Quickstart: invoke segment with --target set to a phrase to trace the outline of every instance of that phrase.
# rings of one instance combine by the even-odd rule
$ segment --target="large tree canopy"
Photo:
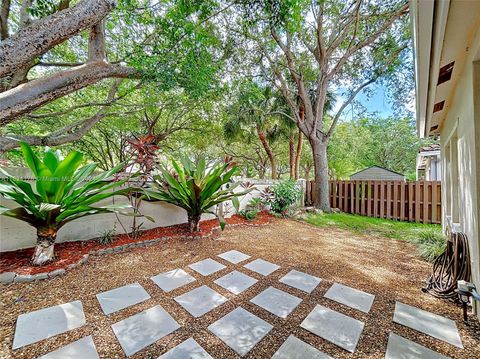
[[[151,141],[158,158],[183,153],[216,159],[232,156],[246,177],[299,178],[315,179],[319,206],[328,210],[328,178],[346,178],[355,171],[370,165],[380,165],[411,174],[418,143],[409,113],[403,111],[413,88],[407,6],[404,0],[322,0],[253,0],[231,1],[209,0],[2,0],[0,10],[0,152],[14,164],[19,163],[18,150],[19,140],[38,146],[56,147],[62,151],[79,149],[86,153],[86,160],[98,162],[101,168],[107,169],[129,159],[134,141]],[[362,109],[358,94],[372,94],[372,83],[383,88],[398,114],[385,118]]]

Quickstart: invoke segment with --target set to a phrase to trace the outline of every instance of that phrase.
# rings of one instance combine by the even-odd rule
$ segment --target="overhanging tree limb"
[[[73,36],[86,29],[90,28],[101,21],[116,5],[116,0],[82,0],[77,5],[55,13],[46,17],[33,22],[5,40],[0,43],[0,78],[8,76],[25,67],[32,61],[49,50]]]
[[[95,124],[108,115],[106,105],[101,108],[95,115],[89,118],[64,127],[45,136],[8,136],[0,137],[0,153],[14,148],[19,147],[19,141],[27,142],[31,145],[56,146],[75,141],[83,137]],[[115,96],[122,81],[122,79],[117,79],[112,85],[108,93],[105,103],[111,105],[121,97],[115,97]]]
[[[376,78],[373,78],[369,80],[360,85],[355,91],[353,91],[347,99],[341,106],[335,115],[333,119],[333,121],[326,135],[327,139],[331,137],[340,117],[344,109],[355,99],[356,95],[360,92],[366,87],[374,82],[375,82]]]
[[[25,83],[5,92],[0,93],[0,126],[3,126],[47,103],[88,86],[106,78],[125,78],[138,76],[137,70],[119,65],[114,65],[101,61],[94,61],[84,65],[57,73]]]

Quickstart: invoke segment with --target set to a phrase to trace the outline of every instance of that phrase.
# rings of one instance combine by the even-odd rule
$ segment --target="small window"
[[[439,74],[438,81],[437,85],[439,85],[450,80],[451,78],[455,62],[452,62],[440,68]]]

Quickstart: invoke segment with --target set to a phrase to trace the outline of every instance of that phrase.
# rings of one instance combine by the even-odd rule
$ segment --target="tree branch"
[[[5,40],[0,43],[0,78],[5,77],[24,67],[39,56],[43,54],[58,44],[63,42],[72,36],[82,31],[95,25],[116,6],[116,0],[82,0],[76,5],[33,22]]]
[[[0,38],[2,41],[7,39],[9,37],[8,20],[10,12],[11,2],[10,0],[2,0],[2,2],[0,10]]]
[[[373,78],[360,85],[355,91],[353,91],[347,99],[341,106],[335,115],[333,119],[332,125],[330,127],[326,135],[326,138],[329,139],[333,133],[333,132],[340,117],[344,109],[355,99],[356,95],[366,87],[376,81],[376,78]]]
[[[89,118],[64,127],[45,136],[10,136],[0,137],[0,153],[18,147],[21,140],[28,143],[31,145],[56,146],[78,140],[88,133],[93,126],[105,117],[114,114],[107,114],[106,107],[103,107],[93,116]],[[109,103],[111,105],[120,98],[118,97],[114,97],[123,79],[117,79],[112,85],[110,89],[105,103]]]
[[[106,78],[125,78],[139,76],[137,70],[119,65],[113,65],[103,62],[91,62],[84,65],[47,76],[21,85],[0,94],[0,126],[3,126],[47,103],[88,86]]]

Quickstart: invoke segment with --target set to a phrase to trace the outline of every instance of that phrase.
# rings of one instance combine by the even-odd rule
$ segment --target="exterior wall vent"
[[[436,103],[433,108],[433,113],[438,112],[442,110],[443,110],[443,109],[445,102],[446,101],[443,101]]]
[[[439,73],[438,81],[437,85],[439,85],[450,80],[451,78],[455,62],[454,61],[440,68]]]

